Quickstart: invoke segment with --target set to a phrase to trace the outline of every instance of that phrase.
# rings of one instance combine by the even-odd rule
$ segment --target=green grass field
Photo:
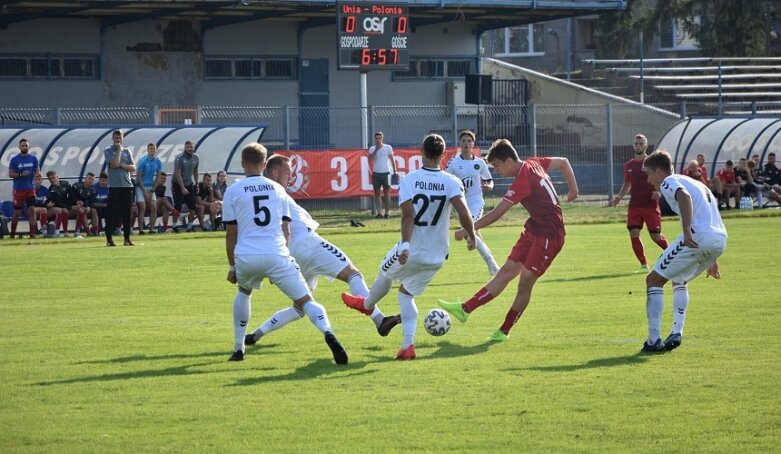
[[[138,248],[105,248],[103,239],[37,241],[0,241],[3,270],[0,291],[0,452],[135,452],[139,451],[286,452],[394,452],[401,451],[540,452],[777,452],[781,431],[781,300],[778,273],[781,251],[778,246],[779,217],[733,217],[726,220],[731,239],[721,262],[723,280],[699,278],[690,285],[691,299],[683,346],[671,353],[650,357],[636,355],[646,335],[644,278],[631,272],[638,267],[621,221],[597,225],[587,208],[573,217],[584,223],[568,226],[567,246],[538,284],[530,306],[505,343],[491,344],[484,340],[501,322],[514,294],[514,286],[441,338],[430,337],[419,324],[417,361],[394,362],[401,338],[400,326],[386,338],[379,337],[369,319],[344,307],[337,296],[347,285],[322,279],[315,295],[328,310],[334,329],[351,356],[348,367],[335,366],[319,332],[305,319],[273,333],[248,351],[244,363],[227,363],[232,346],[232,301],[235,290],[227,281],[223,236],[214,233],[137,237]],[[463,243],[453,243],[449,260],[417,304],[423,315],[439,298],[470,297],[489,277],[477,252],[467,252]],[[327,228],[322,234],[346,251],[372,284],[380,259],[398,238],[397,221],[368,221],[367,229]],[[252,328],[289,303],[274,286],[254,293]],[[507,223],[482,232],[498,259],[505,257],[521,228]],[[398,312],[394,289],[380,305],[387,314]],[[671,240],[681,230],[676,218],[665,221],[665,233]],[[671,326],[671,296],[668,288],[663,331]],[[655,258],[660,251],[643,233],[648,257]]]

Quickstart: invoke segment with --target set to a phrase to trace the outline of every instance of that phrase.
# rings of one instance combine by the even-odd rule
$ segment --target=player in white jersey
[[[424,139],[421,149],[423,168],[409,174],[400,182],[399,201],[402,214],[401,227],[401,241],[392,247],[381,263],[379,273],[366,298],[343,293],[341,297],[347,306],[368,315],[374,307],[390,290],[393,280],[400,281],[398,300],[401,310],[401,319],[403,339],[400,351],[395,355],[398,360],[410,360],[416,357],[414,342],[418,312],[413,297],[422,294],[437,272],[443,265],[449,251],[449,229],[451,206],[457,211],[461,226],[466,230],[469,250],[474,248],[474,231],[472,218],[463,198],[464,191],[460,180],[441,170],[440,165],[445,149],[444,139],[436,134],[431,134]]]
[[[459,139],[460,145],[460,153],[453,157],[446,167],[446,171],[454,175],[461,180],[464,186],[466,202],[472,215],[473,221],[477,221],[483,215],[484,201],[483,192],[493,190],[494,183],[486,162],[472,153],[476,137],[470,130],[465,130],[460,133]],[[490,250],[481,237],[480,232],[476,229],[476,248],[488,267],[488,271],[492,276],[497,274],[499,268]]]
[[[716,279],[721,278],[717,261],[725,249],[727,240],[727,233],[718,210],[718,201],[709,188],[700,182],[686,176],[673,174],[672,158],[666,151],[660,150],[648,156],[643,163],[650,183],[660,190],[672,209],[681,217],[682,233],[670,244],[657,261],[653,269],[646,278],[647,296],[648,336],[641,351],[645,353],[659,353],[674,349],[681,345],[684,325],[689,299],[687,283],[705,271]],[[674,320],[671,333],[665,340],[661,341],[661,320],[664,304],[663,286],[669,281],[673,283]]]
[[[235,345],[230,361],[241,361],[244,357],[246,329],[250,318],[252,289],[259,288],[263,279],[267,278],[292,300],[297,311],[308,316],[311,322],[322,332],[337,364],[348,364],[347,353],[334,335],[324,307],[314,300],[295,260],[291,257],[287,246],[292,200],[283,187],[261,175],[266,164],[267,150],[259,143],[250,143],[242,151],[242,165],[246,178],[228,187],[223,200],[223,222],[226,226],[226,252],[229,264],[227,280],[233,284],[238,284],[238,290],[234,300],[233,311]]]
[[[290,207],[290,234],[289,247],[291,256],[295,259],[311,292],[315,290],[319,276],[324,276],[330,280],[339,279],[349,284],[352,294],[367,297],[369,290],[359,270],[355,268],[348,256],[336,246],[322,238],[316,231],[319,225],[304,208],[293,201]],[[252,345],[256,343],[265,335],[301,318],[304,315],[292,306],[274,314],[253,332],[245,336],[245,344]],[[290,184],[292,170],[287,156],[275,155],[267,159],[266,174],[268,178],[286,188]],[[386,336],[401,320],[399,315],[387,317],[376,306],[371,314],[371,318],[381,336]]]

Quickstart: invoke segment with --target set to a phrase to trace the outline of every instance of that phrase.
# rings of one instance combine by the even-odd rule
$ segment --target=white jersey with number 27
[[[399,188],[399,205],[411,200],[414,212],[414,226],[412,238],[410,242],[410,261],[425,264],[442,264],[449,252],[449,228],[451,209],[451,199],[464,196],[464,190],[461,181],[454,176],[439,169],[432,169],[424,167],[407,175],[401,180]]]
[[[223,204],[223,222],[227,223],[236,222],[238,230],[238,238],[234,253],[237,255],[252,254],[290,255],[281,226],[284,219],[290,221],[293,200],[282,186],[264,176],[252,176],[237,182],[228,187],[224,195]]]

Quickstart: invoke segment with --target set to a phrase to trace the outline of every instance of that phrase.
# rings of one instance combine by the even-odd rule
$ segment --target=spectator
[[[154,185],[163,169],[162,161],[156,155],[156,145],[150,142],[147,146],[147,155],[142,157],[137,164],[136,179],[136,201],[139,206],[139,234],[143,234],[145,208],[148,208],[149,215],[150,219],[149,224],[149,234],[155,233],[154,227],[156,223],[157,211],[156,196],[154,190]]]
[[[777,165],[776,160],[776,154],[772,152],[769,153],[767,162],[763,168],[762,175],[764,178],[764,183],[768,188],[768,198],[781,205],[781,171]]]
[[[372,182],[374,193],[374,204],[377,218],[388,218],[390,205],[390,169],[395,176],[397,170],[393,155],[393,150],[391,146],[383,143],[384,135],[381,131],[377,131],[374,136],[375,140],[375,145],[371,146],[368,151],[369,155],[369,161],[372,168]],[[381,204],[380,189],[383,190],[382,206],[384,207],[384,217],[381,213]]]
[[[221,170],[217,172],[216,180],[213,184],[214,190],[214,196],[216,200],[222,201],[224,193],[227,189],[227,174],[225,170]]]
[[[47,204],[47,208],[54,208],[55,218],[55,236],[61,235],[68,238],[68,223],[70,211],[72,207],[69,184],[67,181],[61,181],[54,170],[47,171],[47,178],[50,183]]]
[[[34,211],[35,199],[34,178],[39,169],[38,159],[33,155],[29,153],[29,143],[27,139],[23,138],[18,142],[20,153],[11,158],[9,164],[9,176],[13,181],[13,189],[12,194],[14,210],[13,212],[10,233],[10,239],[15,238],[18,221],[22,210],[27,206],[26,213],[28,217],[30,238],[34,238],[37,232],[36,228]]]
[[[701,182],[707,186],[707,180],[702,172],[702,167],[699,165],[697,160],[691,160],[688,164],[686,169],[683,170],[683,175],[687,176]]]
[[[728,160],[725,164],[725,167],[716,172],[714,179],[719,183],[716,184],[717,190],[716,195],[721,194],[720,202],[728,209],[731,209],[729,202],[730,198],[735,198],[735,207],[737,208],[739,204],[740,188],[735,178],[734,165],[732,160]]]
[[[82,182],[71,186],[71,198],[73,205],[71,211],[76,217],[75,237],[80,238],[82,233],[89,235],[87,219],[91,212],[91,207],[94,202],[95,196],[95,191],[93,187],[94,183],[94,173],[88,172]]]
[[[114,247],[113,236],[117,219],[121,217],[124,233],[124,246],[135,246],[131,240],[132,225],[131,221],[133,206],[133,184],[130,174],[136,171],[135,162],[129,150],[122,146],[124,133],[120,130],[115,130],[112,134],[112,140],[113,144],[104,150],[104,154],[108,171],[108,184],[109,188],[108,205],[107,226],[105,230],[107,243],[107,247]]]
[[[753,159],[747,162],[751,183],[754,187],[758,209],[764,207],[764,200],[763,202],[764,195],[763,193],[769,189],[764,183],[764,178],[759,171],[759,169],[756,164],[756,161]]]
[[[197,196],[197,184],[199,180],[199,158],[195,151],[193,142],[189,140],[185,142],[184,151],[176,157],[174,164],[174,173],[172,185],[173,205],[177,212],[181,212],[183,203],[187,205],[188,209],[187,231],[193,231],[192,223],[196,216],[198,211]],[[177,219],[174,223],[175,225],[174,229],[178,232]]]
[[[167,174],[164,172],[160,172],[154,186],[153,191],[155,191],[157,216],[161,217],[162,221],[160,232],[167,232],[168,227],[169,212],[173,217],[173,223],[175,224],[179,216],[179,212],[175,209],[173,205],[166,195],[166,190]]]
[[[697,154],[696,159],[697,163],[700,168],[702,175],[702,177],[706,185],[707,185],[709,181],[708,177],[707,168],[705,164],[705,158],[703,154]]]
[[[735,173],[735,178],[740,188],[740,197],[749,197],[757,195],[757,189],[753,182],[752,176],[748,166],[748,162],[746,158],[740,158],[738,166],[734,171]]]
[[[44,233],[44,237],[48,237],[49,233],[47,229],[49,216],[53,219],[55,218],[58,211],[55,207],[47,208],[46,204],[48,197],[48,189],[42,185],[42,176],[39,170],[35,173],[34,182],[36,196],[34,206],[34,217],[40,221],[41,229]],[[52,230],[55,228],[52,224]]]
[[[210,173],[204,173],[202,182],[198,184],[197,193],[197,204],[198,210],[197,214],[200,226],[203,231],[211,231],[216,229],[217,225],[216,216],[220,205],[214,196],[214,192],[215,190],[212,184],[212,177]],[[208,209],[209,216],[209,225],[205,225],[204,216]]]
[[[105,222],[100,221],[107,221],[108,191],[108,177],[107,173],[103,172],[99,176],[98,182],[93,185],[93,187],[95,194],[90,214],[92,223],[91,232],[90,231],[91,236],[98,236],[100,231],[105,229]]]

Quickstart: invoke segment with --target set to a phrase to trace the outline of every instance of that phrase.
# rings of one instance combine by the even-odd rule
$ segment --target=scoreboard
[[[409,36],[408,4],[403,4],[372,2],[338,2],[337,7],[337,26],[338,32],[337,49],[338,69],[348,69],[369,70],[373,69],[396,70],[407,70],[409,66]]]

